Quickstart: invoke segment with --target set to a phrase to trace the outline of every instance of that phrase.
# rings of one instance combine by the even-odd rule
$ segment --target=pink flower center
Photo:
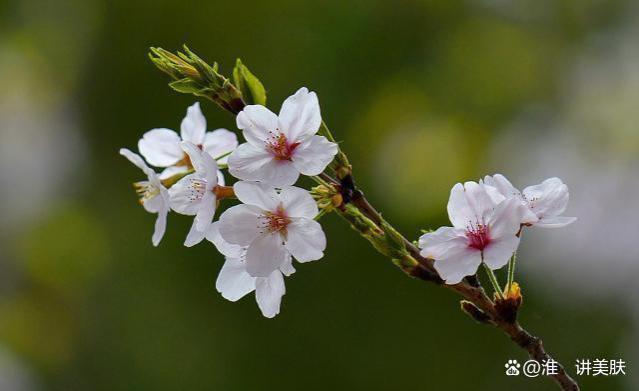
[[[286,235],[286,230],[287,226],[291,223],[291,219],[287,215],[285,211],[281,205],[274,211],[267,211],[261,216],[262,220],[261,222],[262,224],[261,228],[265,229],[266,232],[272,233],[279,232]]]
[[[468,246],[476,249],[482,251],[489,244],[490,240],[489,233],[489,229],[487,225],[479,224],[474,225],[469,225],[466,230],[466,236],[468,240]]]
[[[285,135],[281,133],[275,134],[272,133],[266,142],[266,149],[274,155],[275,159],[281,161],[288,160],[290,161],[295,149],[299,146],[300,142],[289,143]]]

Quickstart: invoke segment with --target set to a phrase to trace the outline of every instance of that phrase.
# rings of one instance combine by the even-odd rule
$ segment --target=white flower
[[[206,236],[226,258],[216,281],[216,288],[225,299],[234,302],[251,292],[255,291],[255,295],[258,306],[265,317],[271,318],[278,314],[280,310],[281,299],[285,292],[285,288],[283,275],[288,276],[295,272],[289,255],[280,268],[273,271],[266,277],[254,277],[247,273],[245,260],[246,248],[226,242],[219,233],[220,222],[214,222],[210,226]]]
[[[273,271],[282,267],[291,255],[300,262],[305,262],[320,259],[326,246],[326,238],[319,223],[313,219],[318,213],[317,205],[308,191],[292,186],[283,187],[278,193],[275,188],[260,183],[239,181],[234,186],[235,195],[243,204],[229,208],[220,217],[220,233],[227,242],[246,247],[246,271],[253,277],[268,277]]]
[[[181,142],[181,146],[193,165],[195,172],[182,178],[169,189],[170,205],[173,210],[181,214],[195,216],[192,226],[185,242],[185,246],[191,246],[200,242],[204,237],[206,232],[214,217],[217,201],[215,190],[218,185],[218,167],[216,162],[208,153],[201,151],[193,142]]]
[[[154,233],[152,237],[152,242],[154,246],[158,245],[164,234],[166,229],[167,215],[169,211],[169,195],[167,189],[162,185],[161,181],[155,172],[150,168],[147,165],[141,157],[127,149],[122,148],[118,153],[125,157],[144,172],[147,176],[148,180],[135,183],[136,190],[140,196],[140,202],[147,211],[151,213],[157,213],[157,220],[156,218]]]
[[[214,158],[218,158],[218,163],[226,164],[228,157],[227,155],[237,147],[238,143],[236,135],[225,129],[218,129],[211,132],[206,132],[206,120],[201,111],[199,101],[187,108],[187,113],[181,123],[181,131],[179,136],[175,131],[164,128],[156,128],[145,133],[138,143],[139,151],[149,164],[158,167],[168,167],[159,177],[165,179],[174,175],[188,171],[191,165],[190,161],[180,145],[181,141],[188,141],[202,149]]]
[[[519,245],[519,239],[517,235],[525,208],[517,198],[505,198],[488,186],[472,182],[467,182],[463,185],[459,183],[452,188],[447,208],[452,227],[441,227],[436,231],[422,235],[419,240],[419,246],[422,250],[421,255],[435,260],[434,267],[447,284],[457,284],[466,276],[474,275],[482,261],[493,270],[500,268],[506,264]]]
[[[262,105],[248,105],[237,115],[237,127],[241,129],[247,142],[239,146],[229,157],[229,173],[242,180],[263,182],[276,187],[287,186],[295,183],[300,174],[312,176],[320,174],[332,160],[338,149],[335,143],[328,141],[325,137],[316,135],[321,123],[320,109],[316,94],[302,87],[296,93],[285,100],[278,116]]]
[[[518,199],[527,207],[528,211],[524,216],[522,221],[524,224],[548,228],[563,227],[576,221],[576,217],[568,217],[560,216],[566,209],[569,199],[569,193],[568,188],[560,179],[555,177],[547,179],[540,184],[527,187],[521,192],[513,186],[507,178],[500,174],[496,174],[492,176],[486,176],[483,182],[488,185],[495,187],[500,193],[506,197],[514,197]]]

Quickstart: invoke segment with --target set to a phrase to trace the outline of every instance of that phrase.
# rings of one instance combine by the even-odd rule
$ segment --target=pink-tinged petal
[[[201,231],[197,229],[197,222],[194,218],[194,220],[185,240],[184,245],[187,247],[191,247],[195,245],[200,243],[205,237],[207,231]]]
[[[254,277],[268,277],[274,270],[278,270],[282,264],[287,260],[287,252],[282,242],[282,239],[279,233],[267,233],[259,236],[252,241],[247,248],[246,259],[247,272]],[[221,232],[224,236],[224,231]]]
[[[221,235],[220,232],[220,222],[215,220],[209,227],[206,233],[206,239],[213,243],[219,252],[226,257],[231,258],[241,259],[244,255],[245,248],[241,246],[227,242]]]
[[[263,315],[268,318],[272,318],[277,315],[280,311],[281,298],[285,293],[284,279],[281,272],[277,271],[273,271],[267,278],[258,278],[256,281],[256,301]]]
[[[501,202],[488,217],[487,222],[489,229],[489,238],[493,239],[510,236],[514,236],[519,232],[523,218],[527,208],[516,198],[511,198]]]
[[[244,262],[238,259],[231,258],[227,258],[220,272],[216,281],[216,290],[221,293],[224,298],[230,301],[234,302],[238,300],[254,290],[256,286],[256,278],[249,275],[246,271],[246,266]]]
[[[474,212],[478,219],[477,221],[485,221],[487,217],[494,209],[497,205],[494,200],[490,195],[486,186],[475,182],[466,182],[464,185],[466,192],[467,201]]]
[[[490,269],[495,270],[500,268],[507,264],[509,260],[518,247],[520,239],[514,235],[512,236],[506,236],[491,241],[487,247],[483,251],[483,261]]]
[[[168,189],[171,209],[181,214],[188,215],[195,215],[200,207],[201,199],[194,197],[193,183],[200,181],[200,177],[194,173],[184,177]]]
[[[260,218],[262,211],[258,208],[248,205],[236,205],[226,210],[219,218],[220,224],[219,228],[222,238],[229,243],[244,246],[248,246],[261,233],[260,222]]]
[[[423,250],[419,253],[426,258],[439,259],[455,257],[461,252],[466,251],[466,247],[468,247],[468,240],[465,235],[463,230],[451,227],[441,227],[433,232],[423,234],[419,239],[419,247]]]
[[[546,218],[558,216],[565,211],[569,200],[569,194],[568,187],[557,177],[547,179],[540,184],[528,187],[523,190],[523,194],[528,202],[529,207],[539,218]]]
[[[137,167],[143,171],[149,178],[155,176],[155,172],[147,165],[141,157],[128,149],[123,148],[119,150],[120,154],[126,158]]]
[[[456,228],[460,228],[462,229],[469,225],[470,222],[474,220],[475,216],[466,199],[465,189],[461,183],[456,183],[451,190],[447,207],[447,211],[451,222]]]
[[[197,230],[204,232],[208,229],[208,227],[212,222],[216,209],[216,204],[217,202],[215,194],[211,192],[206,192],[203,197],[201,201],[201,205],[195,217],[195,221]]]
[[[165,168],[159,175],[159,180],[164,180],[172,177],[179,174],[184,174],[188,172],[189,172],[190,168],[187,166],[173,166]]]
[[[218,164],[226,164],[228,160],[228,154],[237,148],[238,142],[236,134],[226,129],[221,128],[211,132],[207,132],[204,137],[203,150],[217,160]]]
[[[481,252],[472,248],[467,248],[467,250],[458,254],[454,257],[436,260],[434,263],[434,267],[442,279],[444,279],[446,283],[450,285],[459,283],[464,277],[476,274],[478,268],[481,263]]]
[[[138,149],[150,165],[158,167],[167,167],[173,165],[183,159],[184,155],[180,147],[180,136],[172,130],[164,128],[157,128],[146,132],[138,143]]]
[[[249,143],[244,143],[237,148],[229,157],[228,162],[229,172],[235,177],[242,180],[253,181],[260,180],[261,168],[274,160],[273,156],[268,152],[266,150],[257,148]]]
[[[165,206],[158,211],[157,219],[156,219],[154,227],[154,232],[152,236],[152,242],[154,246],[158,246],[158,245],[163,237],[166,230],[167,220],[168,208]]]
[[[236,196],[242,203],[256,206],[266,211],[275,211],[279,205],[279,196],[274,188],[265,184],[254,182],[238,181],[233,186],[234,192]]]
[[[290,186],[286,186],[281,189],[279,196],[287,216],[294,218],[300,217],[303,218],[312,219],[316,217],[319,213],[317,205],[310,193],[306,190],[298,187]]]
[[[237,116],[236,120],[238,129],[243,130],[243,136],[249,143],[258,148],[265,148],[265,143],[271,134],[278,133],[278,119],[276,115],[264,106],[258,105],[247,105]]]
[[[504,197],[509,198],[515,196],[521,197],[521,194],[519,190],[515,188],[507,178],[501,174],[495,174],[492,176],[485,176],[483,182],[487,185],[491,186],[497,189]],[[499,200],[496,202],[500,202]]]
[[[190,142],[196,145],[202,145],[204,141],[204,135],[206,131],[206,120],[201,110],[199,102],[197,102],[187,108],[187,113],[181,123],[181,136],[182,140]]]
[[[292,158],[293,164],[298,171],[303,174],[309,176],[314,176],[322,173],[337,153],[338,149],[337,144],[329,141],[323,136],[313,135],[299,146],[294,152]]]
[[[310,92],[304,87],[299,89],[296,93],[285,100],[279,114],[279,122],[281,130],[290,142],[300,141],[317,132],[321,123],[321,118],[320,109],[317,96],[314,92]]]
[[[297,261],[302,262],[307,262],[317,260],[323,257],[326,246],[326,238],[320,224],[315,220],[303,218],[299,218],[290,223],[287,228],[287,235],[285,243],[286,248]]]
[[[575,217],[570,217],[557,216],[557,217],[542,218],[538,222],[534,224],[535,227],[546,228],[559,228],[564,227],[576,221],[578,219]]]

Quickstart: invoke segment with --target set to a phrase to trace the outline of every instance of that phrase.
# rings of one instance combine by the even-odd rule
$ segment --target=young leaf
[[[243,98],[247,104],[253,104],[266,105],[266,92],[264,86],[255,75],[251,73],[247,67],[242,63],[240,59],[237,59],[235,67],[233,71],[233,84],[241,91]]]

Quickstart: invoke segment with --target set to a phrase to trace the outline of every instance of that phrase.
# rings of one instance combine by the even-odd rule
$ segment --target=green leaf
[[[244,101],[248,104],[253,104],[266,105],[266,92],[264,86],[256,76],[250,72],[248,68],[242,63],[240,59],[237,59],[235,67],[233,71],[233,84],[241,91]]]
[[[194,94],[199,92],[203,88],[198,83],[193,80],[189,78],[185,78],[169,83],[169,86],[175,90],[182,93],[192,93]]]

